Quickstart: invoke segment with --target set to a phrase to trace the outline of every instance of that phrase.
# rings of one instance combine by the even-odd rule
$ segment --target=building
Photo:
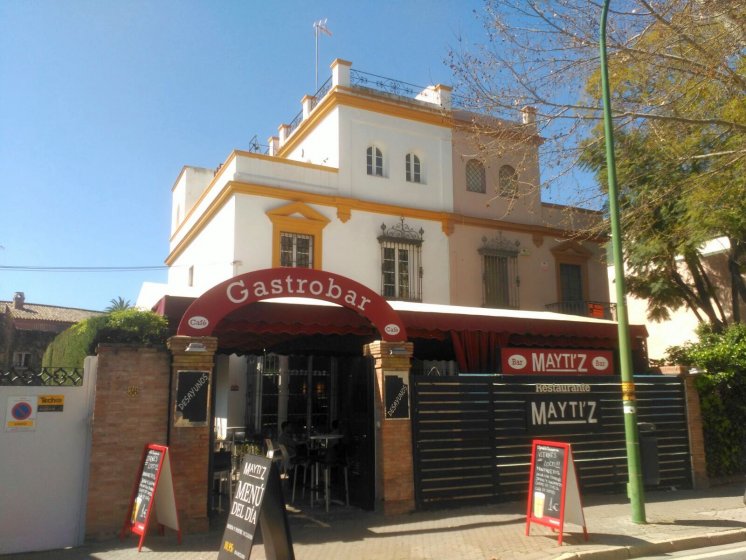
[[[216,352],[210,409],[210,440],[217,446],[236,437],[277,438],[280,425],[289,420],[300,434],[328,430],[336,421],[345,427],[352,444],[351,501],[368,508],[388,491],[380,487],[402,465],[409,469],[401,479],[411,478],[411,464],[401,457],[386,459],[372,447],[386,441],[406,444],[411,438],[405,423],[380,434],[375,426],[374,394],[381,401],[387,378],[398,372],[396,387],[407,387],[409,374],[444,374],[500,371],[507,349],[522,347],[596,349],[613,370],[617,335],[608,293],[603,238],[581,240],[563,223],[586,223],[601,219],[598,213],[543,203],[540,198],[538,149],[540,144],[531,108],[523,109],[517,122],[485,121],[507,139],[520,137],[522,142],[507,141],[500,157],[482,160],[470,125],[485,118],[455,108],[449,86],[435,85],[414,92],[405,84],[353,70],[349,61],[334,60],[331,78],[314,94],[302,98],[300,113],[269,139],[267,151],[234,151],[218,169],[184,167],[173,186],[167,285],[144,284],[136,305],[167,315],[177,336],[195,341],[173,344],[177,396],[180,389],[178,364],[191,364],[196,352]],[[632,341],[637,365],[645,368],[645,331],[637,327]],[[411,509],[411,496],[384,499],[398,511]],[[173,410],[175,427],[192,425],[184,411]]]
[[[574,222],[600,220],[598,213],[543,203],[540,199],[538,149],[540,142],[530,109],[523,110],[521,122],[493,122],[529,140],[506,148],[502,158],[483,162],[467,126],[476,116],[453,108],[450,88],[440,85],[427,88],[413,97],[388,93],[384,88],[398,82],[373,82],[370,75],[352,70],[351,63],[336,59],[332,66],[332,77],[315,95],[302,98],[302,110],[290,124],[279,126],[279,136],[270,138],[267,154],[235,150],[217,170],[185,167],[174,184],[173,195],[168,285],[144,285],[137,304],[149,308],[164,295],[197,296],[223,280],[245,272],[279,266],[300,266],[343,274],[374,289],[388,299],[439,304],[572,313],[611,319],[603,239],[575,240],[575,232],[562,227],[570,210]]]
[[[635,324],[645,324],[648,332],[648,351],[650,359],[665,360],[667,348],[698,340],[696,330],[699,324],[697,317],[687,306],[671,312],[669,320],[658,322],[648,320],[647,300],[628,296],[627,303],[629,321]],[[733,315],[731,293],[731,281],[728,266],[729,253],[731,249],[730,243],[727,238],[721,237],[711,240],[702,247],[700,253],[704,267],[703,271],[710,279],[721,303],[723,316],[732,321]],[[608,270],[611,300],[616,303],[616,292],[614,288],[614,266],[609,266]],[[691,275],[680,257],[678,261],[679,270],[685,282],[691,282]],[[746,305],[741,304],[740,317],[746,317]]]
[[[37,369],[41,367],[44,353],[49,343],[61,332],[78,322],[101,314],[100,312],[47,305],[27,303],[23,292],[16,292],[12,301],[0,301],[0,367],[5,371],[12,369],[18,370]],[[67,364],[57,364],[63,366]]]

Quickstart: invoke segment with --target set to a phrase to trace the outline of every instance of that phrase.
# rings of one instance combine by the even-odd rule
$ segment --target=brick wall
[[[103,344],[98,347],[98,369],[95,398],[86,520],[86,538],[96,539],[112,537],[120,531],[128,511],[129,502],[144,447],[148,443],[166,444],[168,420],[168,398],[171,356],[166,348],[144,347],[122,344]]]

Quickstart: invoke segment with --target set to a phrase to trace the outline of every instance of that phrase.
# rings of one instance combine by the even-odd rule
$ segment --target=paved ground
[[[299,560],[575,560],[580,559],[611,560],[631,558],[661,552],[746,540],[746,507],[743,502],[743,484],[734,484],[703,491],[650,492],[646,497],[647,524],[631,523],[631,507],[626,498],[619,496],[592,496],[585,499],[584,513],[590,538],[585,543],[578,527],[568,526],[562,547],[550,530],[532,524],[530,537],[525,535],[525,504],[516,503],[411,514],[393,517],[337,506],[328,514],[318,509],[293,509],[289,513],[295,556]],[[4,560],[216,560],[225,521],[216,520],[213,531],[203,535],[187,535],[180,546],[170,530],[165,536],[148,535],[141,553],[137,553],[137,538],[92,543],[73,549],[0,556]],[[250,560],[266,560],[264,547],[258,540],[251,553]]]

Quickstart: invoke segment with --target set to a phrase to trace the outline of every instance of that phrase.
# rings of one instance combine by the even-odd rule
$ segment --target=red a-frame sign
[[[531,522],[549,527],[554,531],[558,531],[558,544],[562,544],[565,521],[581,526],[586,541],[588,537],[570,444],[565,443],[534,440],[532,444],[532,453],[525,534],[529,535]]]
[[[138,553],[141,549],[144,539],[147,532],[152,511],[155,507],[160,533],[166,525],[177,531],[179,545],[181,541],[181,532],[178,521],[168,447],[155,444],[147,444],[143,451],[138,474],[133,487],[128,510],[119,538],[123,539],[127,531],[139,535]]]

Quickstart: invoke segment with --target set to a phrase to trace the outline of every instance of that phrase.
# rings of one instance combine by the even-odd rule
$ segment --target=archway
[[[348,308],[365,317],[376,327],[384,342],[405,342],[407,338],[406,328],[396,312],[391,307],[386,300],[364,285],[343,276],[324,271],[301,268],[273,268],[246,273],[227,280],[213,287],[192,303],[185,313],[178,327],[177,335],[198,337],[211,335],[221,319],[236,309],[259,301],[287,297],[300,297],[327,301]]]

